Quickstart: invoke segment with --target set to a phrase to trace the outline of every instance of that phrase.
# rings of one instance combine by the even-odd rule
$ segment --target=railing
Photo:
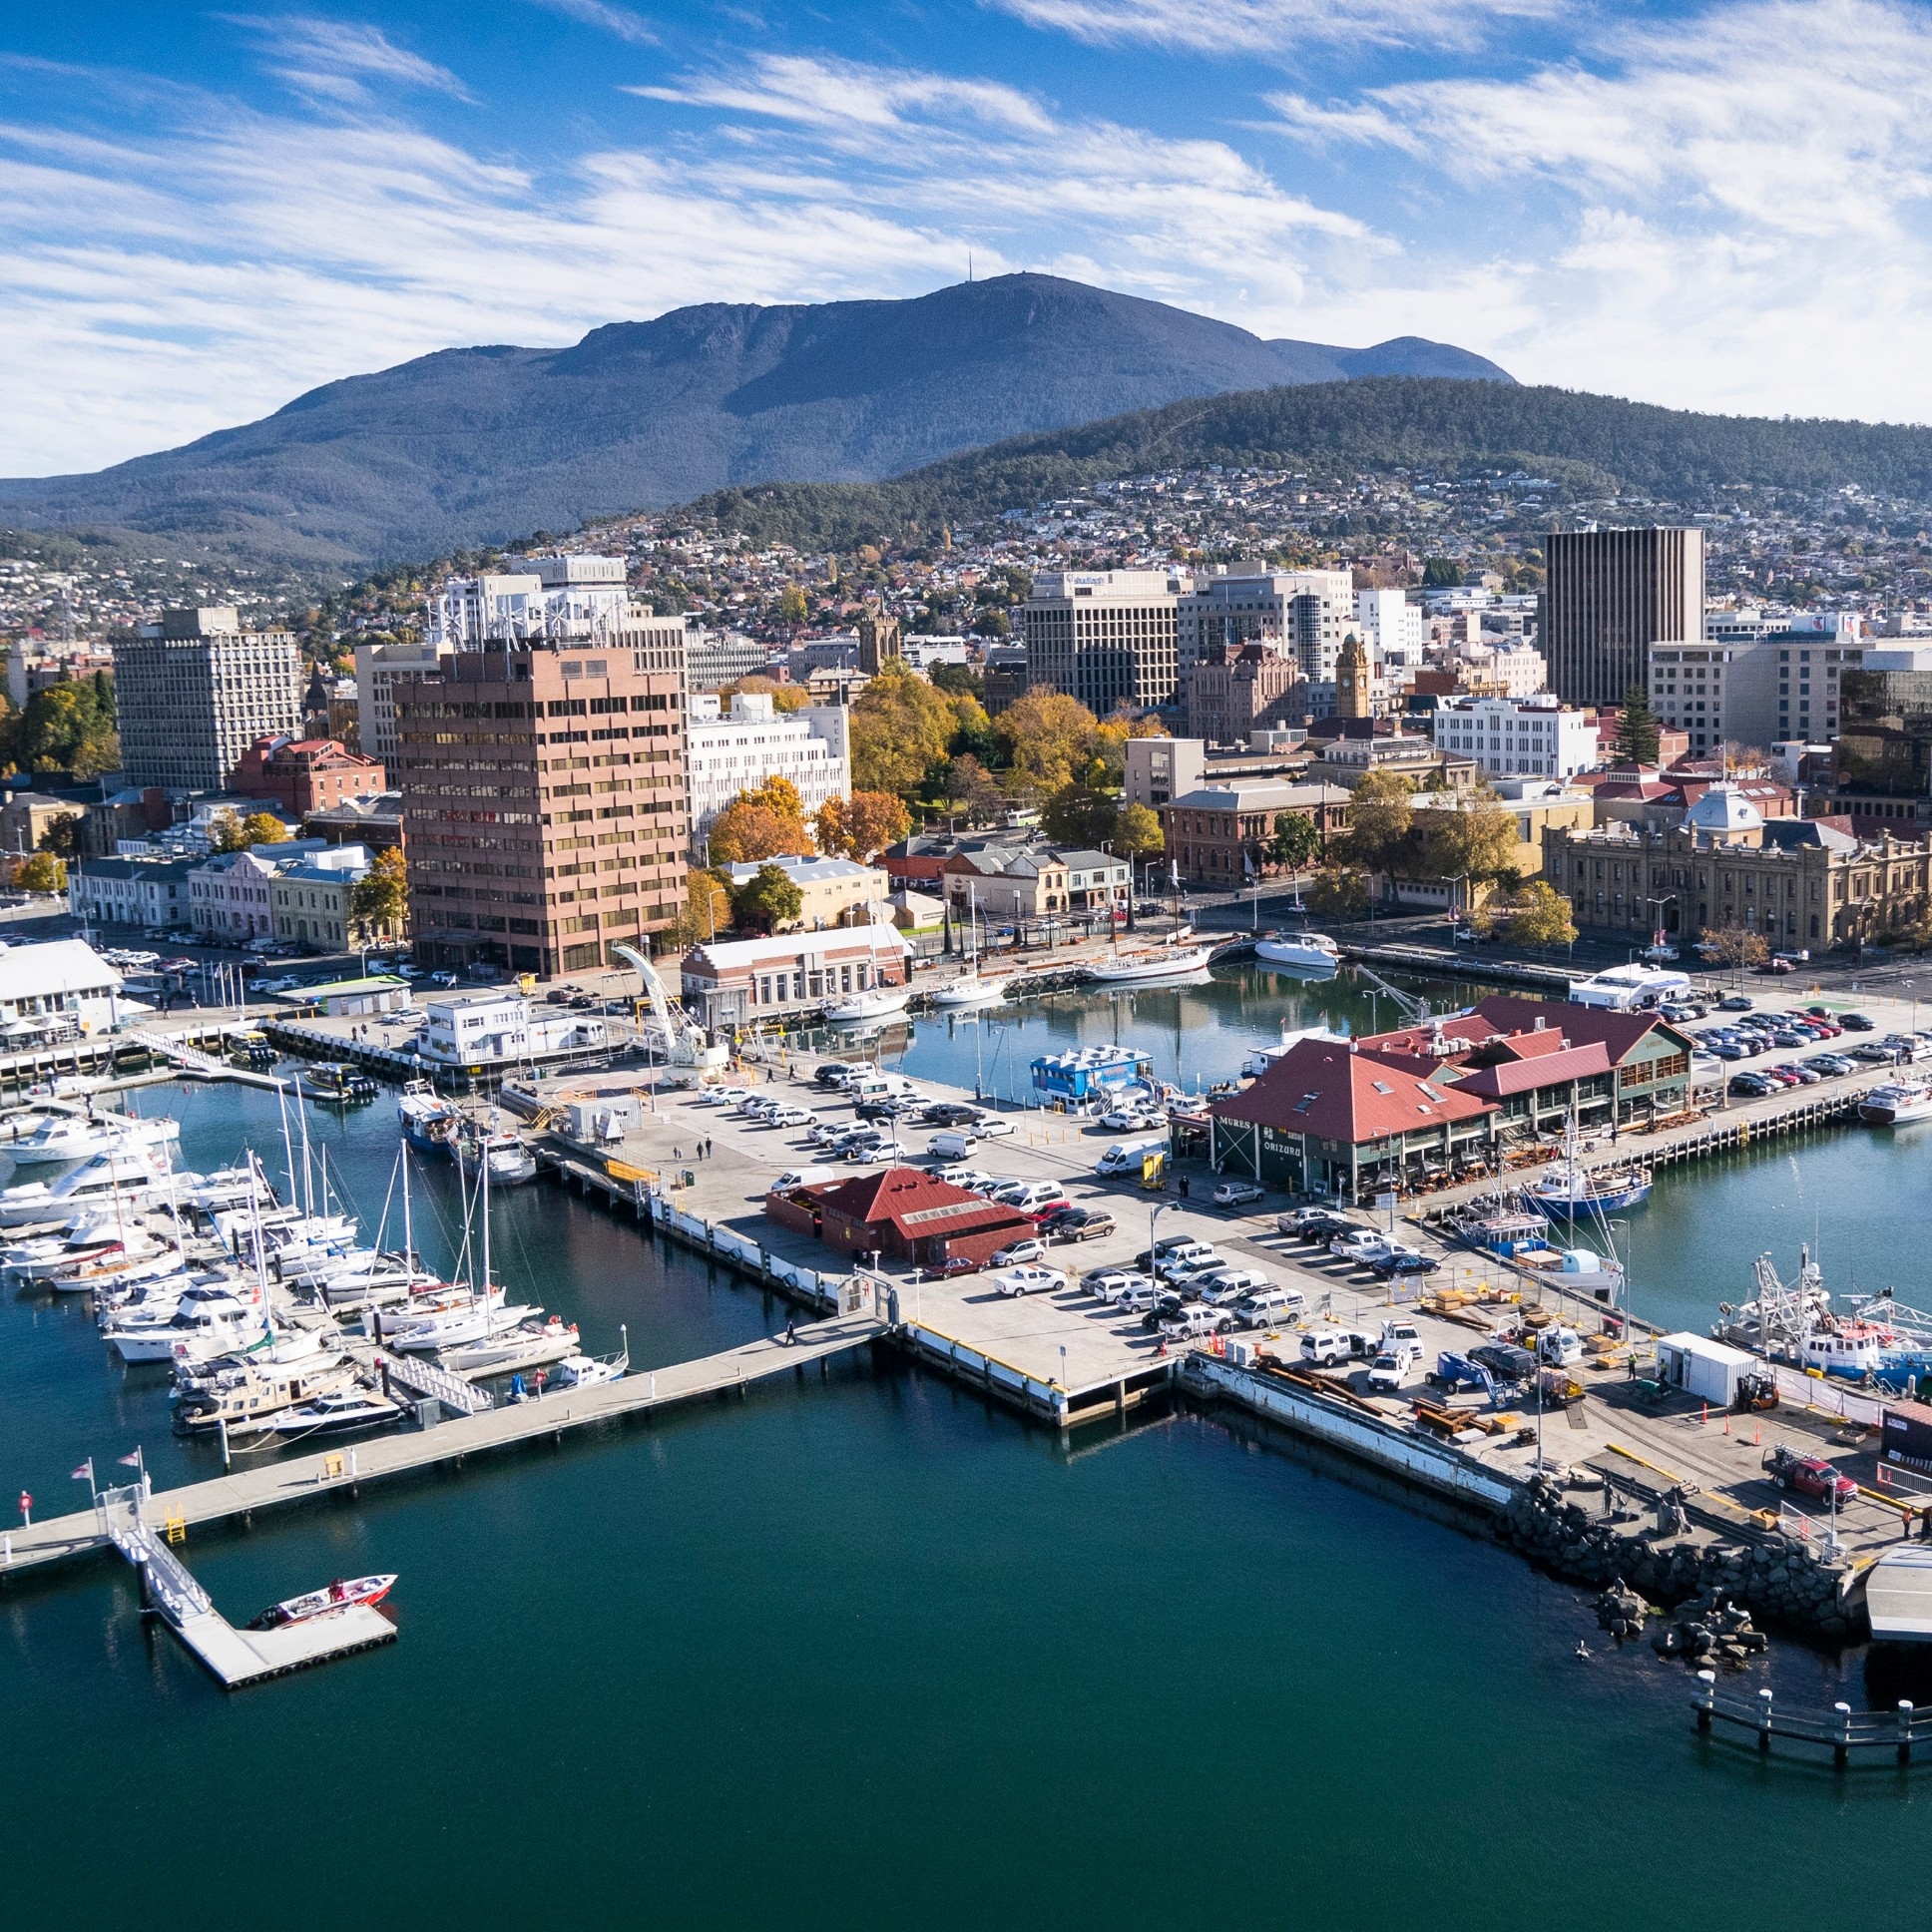
[[[468,1415],[490,1410],[493,1405],[491,1396],[482,1388],[469,1383],[432,1362],[384,1352],[376,1360],[386,1366],[389,1380],[421,1396],[436,1398],[460,1414]]]
[[[150,1596],[169,1621],[179,1628],[187,1618],[210,1614],[213,1604],[196,1580],[147,1527],[142,1513],[146,1498],[145,1484],[103,1491],[97,1501],[109,1535],[118,1550],[146,1576]]]
[[[1836,1701],[1829,1711],[1780,1708],[1770,1688],[1760,1689],[1753,1699],[1718,1694],[1714,1671],[1699,1671],[1691,1701],[1698,1731],[1709,1732],[1717,1721],[1753,1732],[1759,1751],[1769,1753],[1774,1738],[1831,1750],[1836,1767],[1846,1767],[1854,1750],[1889,1750],[1899,1765],[1911,1763],[1915,1744],[1932,1743],[1932,1706],[1917,1706],[1901,1698],[1890,1711],[1855,1711],[1847,1701]]]

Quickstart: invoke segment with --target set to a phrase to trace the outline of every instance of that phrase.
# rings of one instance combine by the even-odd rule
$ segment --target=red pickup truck
[[[1801,1456],[1780,1444],[1767,1453],[1762,1464],[1778,1488],[1789,1488],[1815,1500],[1829,1502],[1834,1484],[1839,1505],[1843,1506],[1856,1498],[1859,1487],[1852,1480],[1837,1473],[1825,1458],[1814,1456]]]

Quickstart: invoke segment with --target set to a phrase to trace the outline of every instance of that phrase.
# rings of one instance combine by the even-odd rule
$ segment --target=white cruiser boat
[[[1336,943],[1326,935],[1312,932],[1292,933],[1272,933],[1254,944],[1256,960],[1268,965],[1321,973],[1333,973],[1339,969],[1340,957]]]
[[[1104,984],[1130,983],[1171,978],[1200,971],[1208,961],[1210,948],[1206,945],[1166,946],[1121,952],[1091,965],[1087,969],[1092,980]]]
[[[1932,1087],[1914,1082],[1885,1084],[1862,1097],[1857,1108],[1859,1119],[1867,1124],[1898,1126],[1932,1118]]]
[[[231,1429],[231,1435],[274,1435],[292,1439],[327,1433],[341,1433],[379,1426],[397,1419],[402,1411],[399,1403],[357,1384],[327,1392]]]
[[[103,1209],[135,1214],[157,1204],[166,1167],[165,1150],[149,1149],[100,1155],[51,1183],[24,1183],[0,1191],[0,1225],[17,1226],[65,1222],[70,1225]]]
[[[179,1123],[167,1118],[144,1119],[132,1117],[62,1113],[45,1116],[31,1131],[0,1143],[0,1147],[20,1168],[55,1163],[75,1163],[108,1153],[162,1147],[179,1139]]]
[[[549,1378],[550,1388],[584,1389],[601,1385],[623,1378],[628,1371],[628,1348],[619,1354],[605,1357],[592,1357],[578,1353],[567,1356],[556,1365]]]
[[[835,1024],[851,1024],[894,1017],[904,1012],[913,993],[909,985],[897,986],[876,986],[853,994],[841,996],[825,1006],[825,1020]]]
[[[152,1322],[135,1320],[109,1327],[104,1338],[125,1363],[170,1362],[236,1351],[261,1335],[264,1327],[261,1311],[220,1290],[190,1291],[186,1292],[172,1317]]]

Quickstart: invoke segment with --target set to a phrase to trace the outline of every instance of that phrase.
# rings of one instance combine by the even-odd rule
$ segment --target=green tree
[[[349,895],[349,912],[366,930],[395,931],[402,926],[407,910],[406,866],[403,853],[398,846],[378,851],[364,876],[352,884]]]
[[[241,825],[242,838],[246,847],[287,841],[292,836],[283,821],[274,814],[266,811],[257,811],[247,815]]]
[[[1113,837],[1115,850],[1124,856],[1145,861],[1160,855],[1165,850],[1165,835],[1158,815],[1151,807],[1131,801],[1120,806]]]
[[[80,858],[79,837],[83,818],[78,812],[65,814],[49,820],[37,843],[37,849],[65,860]]]
[[[801,890],[776,864],[765,864],[747,881],[733,889],[730,895],[730,906],[734,921],[739,927],[766,934],[797,921],[802,911],[804,897]]]
[[[90,680],[57,684],[32,696],[14,731],[13,758],[21,768],[47,774],[65,772],[78,779],[92,778],[120,766],[120,747],[116,730],[111,680]]]
[[[208,836],[212,853],[221,854],[246,849],[247,845],[241,818],[233,809],[225,808],[211,816],[208,822]]]
[[[1044,799],[1065,788],[1084,772],[1091,759],[1100,724],[1092,712],[1070,696],[1037,686],[1026,693],[993,722],[993,730],[1013,771],[1015,788],[1033,799]]]
[[[1342,920],[1350,920],[1361,917],[1370,906],[1371,890],[1369,875],[1362,868],[1351,865],[1331,865],[1320,868],[1308,886],[1306,900],[1309,908],[1321,917]]]
[[[1272,836],[1265,851],[1270,862],[1298,872],[1309,864],[1319,851],[1321,842],[1319,831],[1310,816],[1292,811],[1283,811],[1275,815]]]
[[[67,868],[63,860],[49,852],[41,851],[26,858],[16,869],[14,881],[17,888],[31,893],[54,894],[65,892],[67,883]]]
[[[1512,944],[1545,948],[1569,945],[1578,937],[1568,900],[1544,880],[1532,880],[1508,905],[1506,933]]]
[[[1439,556],[1429,558],[1425,561],[1422,580],[1425,588],[1455,588],[1461,585],[1463,574],[1462,569],[1453,560]]]
[[[1642,685],[1632,684],[1625,693],[1615,740],[1615,748],[1621,761],[1636,765],[1653,765],[1658,762],[1661,742],[1660,726]]]
[[[1408,877],[1427,879],[1514,882],[1517,876],[1518,828],[1514,815],[1498,800],[1483,792],[1470,797],[1415,811],[1409,835],[1395,868]]]
[[[946,808],[960,810],[971,823],[983,823],[1003,815],[1009,803],[1006,793],[978,756],[970,751],[953,756],[946,769],[943,786]]]
[[[930,673],[930,681],[936,689],[950,696],[967,696],[983,704],[984,696],[983,676],[968,666],[942,663],[933,666]]]
[[[1408,780],[1396,772],[1371,769],[1355,788],[1350,807],[1350,826],[1342,847],[1349,862],[1371,871],[1389,869],[1410,833],[1414,817]]]
[[[1041,826],[1047,837],[1060,846],[1093,850],[1113,838],[1121,807],[1117,794],[1080,782],[1067,784],[1045,801],[1041,814]]]

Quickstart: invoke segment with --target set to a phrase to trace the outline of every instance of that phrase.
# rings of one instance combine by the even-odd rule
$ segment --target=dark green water
[[[1911,1814],[1932,1786],[1880,1770],[1840,1779],[1698,1742],[1685,1718],[1686,1678],[1643,1654],[1607,1655],[1583,1599],[1480,1540],[1294,1448],[1187,1414],[1063,1446],[949,1386],[886,1360],[414,1485],[194,1542],[187,1555],[219,1604],[235,1615],[333,1575],[398,1569],[396,1647],[229,1697],[164,1634],[143,1630],[125,1574],[105,1566],[0,1592],[1,1802],[10,1924],[309,1924],[344,1912],[418,1924],[1160,1925],[1227,1922],[1476,1927],[1530,1914],[1581,1927],[1813,1924],[1821,1879],[1913,1870]],[[1819,1232],[1832,1278],[1923,1283],[1925,1141],[1850,1133],[1671,1182],[1631,1221],[1642,1290],[1701,1326],[1761,1245]],[[499,1204],[502,1267],[608,1347],[625,1321],[639,1362],[672,1360],[777,1325],[779,1309],[553,1191],[529,1188]],[[69,1507],[68,1468],[142,1439],[164,1481],[205,1465],[203,1450],[166,1444],[161,1381],[110,1369],[85,1315],[10,1296],[0,1303],[0,1478]],[[170,1092],[194,1162],[210,1166],[273,1119],[254,1095]],[[388,1100],[327,1132],[333,1167],[372,1217],[387,1178],[393,1118]],[[1835,1661],[1781,1646],[1769,1669],[1781,1691],[1810,1700],[1898,1695],[1856,1653]]]

